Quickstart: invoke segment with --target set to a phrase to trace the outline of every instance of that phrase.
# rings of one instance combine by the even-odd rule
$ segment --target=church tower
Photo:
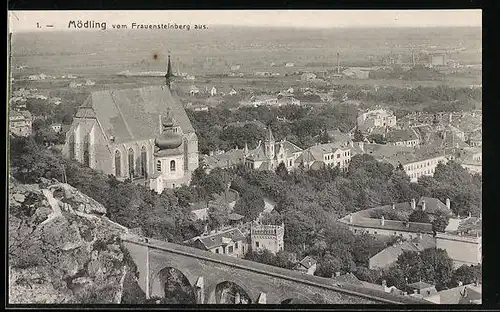
[[[168,56],[167,71],[167,72],[165,75],[166,80],[166,84],[169,89],[171,88],[171,85],[173,81],[174,76],[172,72],[171,62],[170,57],[170,53]]]
[[[275,141],[270,125],[269,127],[268,138],[265,140],[264,145],[265,149],[265,153],[268,159],[270,159],[270,160],[275,158]]]

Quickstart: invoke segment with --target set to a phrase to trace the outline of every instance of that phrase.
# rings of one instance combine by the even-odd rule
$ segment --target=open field
[[[482,38],[480,28],[366,29],[329,29],[319,30],[240,28],[212,28],[206,31],[192,32],[172,31],[97,31],[66,33],[60,32],[38,34],[28,33],[13,34],[13,64],[27,66],[23,74],[33,74],[41,72],[48,74],[109,75],[128,69],[132,71],[164,70],[167,51],[172,51],[174,68],[197,75],[215,73],[229,72],[232,65],[241,64],[240,72],[248,73],[261,70],[271,70],[282,74],[299,70],[325,70],[334,67],[336,62],[335,53],[340,52],[341,66],[369,65],[369,59],[375,59],[391,52],[402,54],[404,63],[410,60],[410,44],[422,50],[427,46],[454,47],[462,44],[466,50],[451,56],[466,64],[481,63]],[[296,67],[284,68],[284,62],[293,62]],[[276,63],[276,67],[269,67],[271,62]],[[158,55],[157,59],[152,58],[154,54]]]

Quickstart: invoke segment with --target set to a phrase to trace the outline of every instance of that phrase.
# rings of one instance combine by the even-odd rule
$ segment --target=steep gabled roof
[[[234,229],[227,230],[223,232],[217,233],[207,236],[199,237],[194,240],[199,240],[203,244],[205,248],[210,249],[216,247],[221,246],[225,244],[226,239],[230,239],[231,241],[236,242],[244,240],[246,237],[238,228],[232,228]]]
[[[178,125],[181,127],[183,133],[193,133],[194,130],[184,109],[180,103],[174,99],[169,89],[165,86],[152,86],[143,88],[97,91],[92,93],[86,101],[84,105],[80,107],[76,115],[77,118],[97,118],[107,136],[115,136],[115,143],[125,142],[133,140],[141,140],[155,138],[159,133],[161,128],[159,116],[167,114],[169,108]]]

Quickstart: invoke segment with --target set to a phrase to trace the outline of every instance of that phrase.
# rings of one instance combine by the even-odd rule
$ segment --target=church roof
[[[92,93],[76,114],[76,118],[97,118],[104,132],[108,136],[114,136],[116,143],[138,140],[150,139],[155,137],[159,134],[161,127],[159,115],[167,115],[168,107],[184,133],[193,133],[194,130],[184,109],[180,103],[174,99],[169,89],[165,86],[151,86],[142,88],[130,89],[97,91]]]

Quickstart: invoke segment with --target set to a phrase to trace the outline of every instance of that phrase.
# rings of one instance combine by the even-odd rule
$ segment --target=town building
[[[61,132],[62,128],[62,125],[59,123],[54,123],[50,125],[52,126],[51,127],[53,131],[57,133]]]
[[[434,285],[424,282],[421,281],[413,283],[407,285],[408,288],[413,291],[413,296],[423,298],[421,297],[429,296],[433,295],[437,293],[437,291]]]
[[[479,283],[472,283],[467,285],[460,285],[457,287],[452,288],[443,290],[429,296],[422,297],[423,299],[432,303],[437,304],[482,304],[482,285]]]
[[[396,121],[396,117],[393,112],[385,109],[378,109],[374,110],[370,110],[360,113],[357,118],[357,125],[359,129],[363,132],[371,132],[370,129],[378,127],[390,127],[388,128],[396,127],[397,122]]]
[[[421,197],[418,202],[414,198],[409,202],[397,203],[371,208],[347,215],[338,221],[346,225],[350,230],[356,234],[362,234],[364,233],[376,235],[391,236],[397,236],[410,240],[424,234],[434,234],[432,224],[394,220],[386,220],[383,215],[381,217],[373,218],[372,215],[375,211],[386,212],[390,211],[407,217],[417,209],[424,211],[432,218],[438,215],[452,216],[451,206],[451,202],[448,198],[445,205],[439,199],[427,197]]]
[[[369,78],[369,74],[372,69],[371,68],[357,67],[351,67],[342,71],[342,74],[350,78],[355,79],[367,79]]]
[[[288,170],[295,168],[296,160],[302,153],[302,149],[288,141],[284,140],[277,142],[275,140],[270,127],[268,136],[264,142],[259,141],[258,146],[254,149],[249,151],[246,146],[244,153],[244,162],[245,166],[251,169],[262,170],[275,170],[279,164],[283,162]]]
[[[237,228],[233,228],[220,231],[214,231],[207,235],[203,235],[192,239],[191,243],[194,247],[214,253],[219,254],[240,258],[243,258],[244,256],[249,250],[248,238]]]
[[[135,182],[143,184],[160,193],[165,188],[171,188],[189,183],[193,172],[198,166],[198,138],[183,107],[173,96],[168,86],[155,86],[133,89],[109,90],[92,92],[82,106],[80,106],[66,135],[66,140],[62,152],[65,157],[76,160],[91,168],[113,175],[120,180],[131,179]]]
[[[301,76],[301,80],[304,81],[309,82],[307,81],[312,81],[316,79],[316,75],[313,73],[303,73]]]
[[[385,139],[387,144],[391,145],[402,146],[413,147],[417,147],[420,143],[418,135],[413,129],[409,128],[410,129],[397,129],[389,131],[385,135]]]
[[[369,269],[385,269],[391,266],[396,263],[398,257],[406,251],[412,251],[419,252],[425,249],[430,248],[436,248],[436,241],[433,236],[428,234],[419,235],[411,240],[403,241],[401,240],[396,243],[395,244],[384,249],[369,259]]]
[[[192,220],[200,220],[204,221],[208,220],[208,213],[210,208],[224,208],[228,211],[232,211],[239,197],[238,192],[229,188],[221,194],[211,194],[212,199],[208,201],[202,201],[195,203],[190,203],[190,208],[192,215]]]
[[[278,106],[278,98],[274,96],[264,95],[260,95],[256,96],[252,96],[250,99],[250,105],[254,106],[255,107],[264,105],[271,106]]]
[[[230,67],[231,71],[235,71],[240,69],[241,66],[239,65],[233,65]]]
[[[285,67],[294,67],[294,63],[293,63],[287,62],[289,63],[285,63]]]
[[[229,93],[228,94],[233,96],[238,94],[236,90],[235,89],[231,89]]]
[[[482,148],[477,148],[470,147],[472,148],[466,148],[459,151],[457,156],[454,160],[458,163],[463,167],[472,173],[477,173],[482,174]]]
[[[469,134],[466,143],[470,145],[468,146],[475,147],[481,147],[482,145],[482,129],[479,129],[475,131]]]
[[[26,137],[32,134],[32,127],[33,119],[31,113],[28,111],[21,111],[11,110],[9,116],[9,133],[18,136]]]
[[[189,94],[192,96],[194,96],[200,93],[200,92],[199,88],[194,85],[191,85],[189,89]]]
[[[301,156],[295,162],[303,164],[306,169],[320,169],[326,167],[337,167],[342,170],[347,170],[351,159],[351,151],[350,147],[344,147],[337,143],[328,143],[324,144],[319,144],[312,146],[303,152]]]
[[[217,94],[217,88],[216,90],[215,86],[213,86],[210,91],[210,96],[216,96]]]
[[[429,55],[429,64],[431,67],[438,66],[446,66],[447,64],[447,57],[446,53],[432,53],[430,54]]]
[[[284,225],[283,223],[279,225],[252,224],[250,229],[251,247],[253,251],[267,250],[274,254],[280,251],[284,251]]]
[[[245,150],[236,148],[225,152],[213,153],[209,155],[203,155],[203,162],[205,165],[205,170],[208,174],[212,170],[216,168],[220,168],[225,169],[233,168],[240,164],[243,164],[245,161],[245,153],[244,155]]]
[[[310,275],[314,275],[315,272],[317,267],[317,261],[313,258],[311,256],[307,256],[298,262],[294,268],[294,270]]]

